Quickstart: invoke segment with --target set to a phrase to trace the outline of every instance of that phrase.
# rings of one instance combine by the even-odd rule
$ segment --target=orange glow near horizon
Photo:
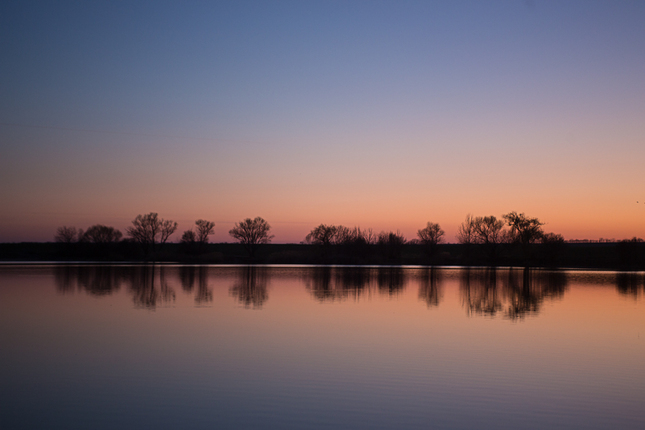
[[[0,143],[0,242],[52,240],[56,227],[67,225],[85,228],[98,222],[124,230],[136,215],[151,212],[180,223],[174,241],[200,217],[217,223],[214,242],[231,241],[227,230],[246,217],[261,216],[272,225],[276,242],[300,242],[311,228],[321,223],[400,231],[410,240],[429,221],[441,224],[450,243],[466,214],[500,216],[513,210],[546,221],[545,229],[572,239],[645,237],[645,192],[643,182],[645,96],[642,70],[643,46],[642,6],[635,3],[588,7],[575,4],[544,4],[539,12],[504,5],[470,5],[471,14],[449,3],[442,5],[446,19],[427,26],[439,14],[420,4],[405,12],[392,2],[348,19],[355,11],[334,11],[335,25],[318,25],[316,13],[288,10],[301,16],[278,25],[265,19],[282,13],[250,17],[246,9],[231,14],[214,6],[203,16],[227,17],[213,44],[201,44],[212,30],[211,18],[194,40],[195,21],[179,23],[176,43],[187,56],[173,57],[159,40],[141,40],[138,31],[113,39],[138,41],[149,56],[112,57],[133,47],[129,44],[111,46],[105,34],[67,26],[63,32],[52,22],[23,21],[31,12],[7,14],[5,25],[16,37],[9,37],[3,89],[9,94],[0,101]],[[86,54],[62,35],[70,33],[104,48]],[[250,18],[267,31],[258,39],[242,30]],[[92,18],[105,17],[104,29],[123,28],[112,20],[121,13],[91,13]],[[50,39],[61,56],[38,55],[51,50],[41,42]],[[88,64],[87,68],[70,69],[61,57]],[[560,21],[590,13],[589,23]],[[31,38],[46,27],[47,37]],[[75,23],[85,22],[80,8]],[[177,11],[161,10],[174,18]],[[146,13],[132,18],[146,20]]]

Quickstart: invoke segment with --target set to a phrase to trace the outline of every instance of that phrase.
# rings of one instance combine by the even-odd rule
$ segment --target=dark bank
[[[357,265],[500,266],[565,268],[590,268],[624,270],[645,270],[645,243],[637,241],[627,241],[612,243],[559,243],[556,247],[545,244],[531,244],[527,249],[513,244],[499,244],[492,258],[489,246],[482,244],[437,244],[433,254],[429,256],[425,246],[418,244],[359,244],[322,246],[306,244],[265,244],[258,246],[252,258],[243,245],[226,243],[204,244],[190,248],[187,244],[167,243],[153,254],[145,253],[138,244],[130,241],[123,241],[109,244],[91,243],[0,243],[0,260],[9,262],[24,261],[44,261],[67,262],[75,261],[136,262],[170,262],[212,264],[324,264]]]

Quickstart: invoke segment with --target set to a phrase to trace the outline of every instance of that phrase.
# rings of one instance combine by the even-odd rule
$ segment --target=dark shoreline
[[[191,249],[181,244],[167,243],[154,255],[145,255],[137,244],[124,241],[119,243],[107,244],[78,243],[68,244],[50,242],[0,243],[0,262],[18,264],[22,263],[117,264],[164,263],[175,264],[229,264],[236,265],[259,264],[314,265],[433,266],[474,267],[529,267],[563,269],[645,270],[645,243],[563,243],[556,249],[540,243],[526,248],[513,244],[502,244],[493,249],[484,245],[440,244],[430,253],[423,245],[407,244],[393,251],[372,244],[358,248],[338,245],[326,247],[304,244],[268,244],[260,246],[255,258],[249,258],[241,244],[208,244],[201,249]]]

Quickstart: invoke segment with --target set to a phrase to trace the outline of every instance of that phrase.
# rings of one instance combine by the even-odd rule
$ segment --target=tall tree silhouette
[[[78,230],[74,227],[63,226],[58,228],[54,237],[56,242],[69,244],[77,241],[78,237]]]
[[[83,235],[84,242],[85,241],[102,244],[118,242],[121,238],[123,234],[118,230],[113,227],[97,224],[88,228]]]
[[[151,213],[144,215],[138,215],[132,222],[133,226],[126,229],[127,234],[134,240],[141,244],[147,255],[150,251],[153,255],[159,245],[163,245],[168,239],[177,229],[177,222],[160,218],[157,213]]]
[[[195,221],[196,227],[196,239],[200,244],[202,246],[206,245],[209,241],[208,237],[214,233],[215,223],[207,220],[200,219]]]
[[[503,229],[504,225],[504,220],[498,220],[495,216],[476,217],[474,220],[474,233],[475,243],[483,244],[488,256],[490,262],[494,264],[496,259],[499,244],[505,242],[507,238],[507,232]]]
[[[458,228],[457,238],[459,243],[469,245],[475,242],[475,218],[470,214],[468,214],[465,220]]]
[[[406,242],[405,238],[399,231],[395,232],[388,232],[383,231],[379,235],[377,243],[384,257],[390,260],[400,260],[403,246]]]
[[[244,220],[235,224],[234,228],[229,231],[229,234],[243,245],[251,257],[254,258],[258,245],[269,243],[273,236],[269,234],[271,227],[262,217],[256,217],[255,219],[247,218]]]
[[[544,225],[538,218],[529,218],[523,213],[518,214],[518,213],[514,211],[502,216],[510,228],[510,237],[513,242],[520,243],[525,246],[529,244],[537,241],[542,237],[543,233],[541,226]]]
[[[443,229],[441,229],[440,225],[436,223],[428,222],[426,228],[418,230],[417,235],[419,238],[420,243],[424,245],[425,250],[429,257],[431,257],[435,254],[437,245],[442,241],[442,238],[445,233]]]

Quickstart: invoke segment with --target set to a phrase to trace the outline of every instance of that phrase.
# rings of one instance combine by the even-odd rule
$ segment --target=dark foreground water
[[[396,428],[522,428],[645,429],[645,273],[629,273],[397,268],[323,268],[148,266],[0,266],[0,429],[133,429]]]

